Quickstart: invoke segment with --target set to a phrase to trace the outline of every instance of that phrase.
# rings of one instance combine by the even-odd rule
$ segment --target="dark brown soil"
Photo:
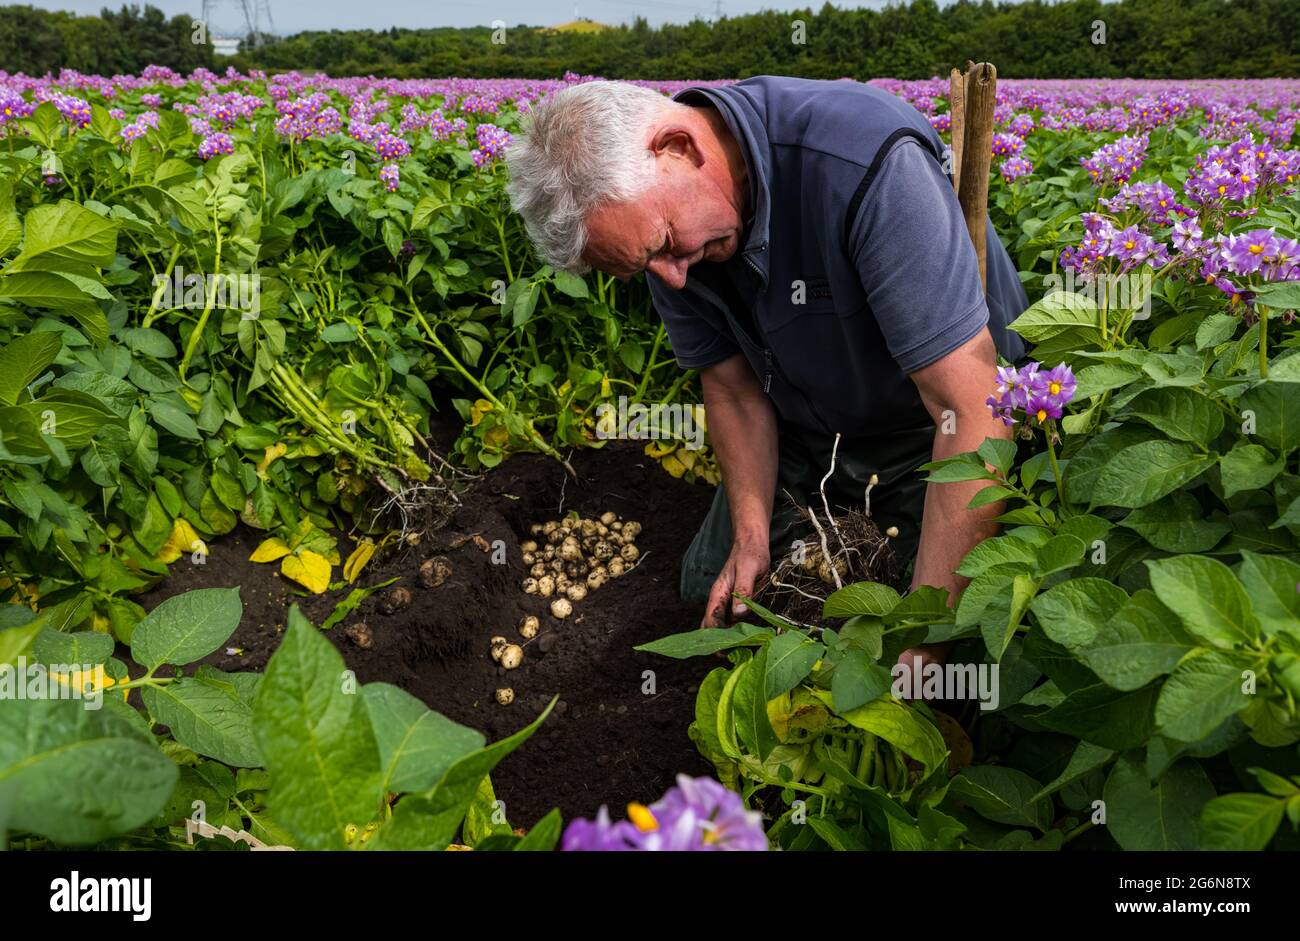
[[[533,720],[555,694],[561,702],[537,734],[498,766],[491,779],[513,825],[530,826],[555,806],[566,818],[592,815],[605,803],[617,818],[628,801],[655,801],[679,773],[706,774],[712,770],[687,737],[699,681],[719,662],[712,658],[677,661],[633,651],[632,646],[697,625],[702,611],[678,599],[679,562],[712,499],[712,490],[672,479],[634,444],[612,444],[572,455],[578,479],[570,479],[555,461],[535,454],[514,456],[473,486],[449,525],[396,556],[368,566],[358,584],[370,586],[398,576],[401,580],[373,595],[327,634],[362,682],[385,681],[400,686],[445,716],[480,730],[493,742]],[[314,623],[321,624],[354,586],[312,597],[279,575],[278,566],[246,561],[264,534],[242,528],[214,544],[206,566],[176,566],[166,582],[137,600],[148,610],[166,598],[197,587],[240,586],[245,618],[229,643],[238,653],[220,651],[206,661],[225,670],[261,670],[278,645],[290,603],[297,601]],[[589,594],[566,622],[551,618],[547,602],[518,588],[526,573],[518,546],[532,523],[555,519],[571,509],[591,517],[608,510],[644,524],[637,542],[644,559],[634,571]],[[542,633],[526,645],[523,666],[507,673],[489,657],[489,639],[498,634],[523,644],[517,627],[526,613],[539,616]],[[420,587],[420,562],[436,554],[448,557],[453,574],[436,589]],[[401,585],[413,595],[408,607],[388,615],[381,613],[386,594]],[[507,543],[507,564],[496,565],[472,535]],[[359,621],[369,626],[374,646],[362,650],[344,632]],[[506,707],[494,702],[497,687],[513,687],[516,700]],[[652,670],[654,693],[642,692]],[[340,551],[345,558],[352,547],[341,540]]]

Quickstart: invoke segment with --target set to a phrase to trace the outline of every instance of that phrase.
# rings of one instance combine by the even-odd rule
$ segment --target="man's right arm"
[[[734,591],[752,597],[756,580],[768,571],[770,564],[769,535],[778,468],[777,422],[773,407],[744,355],[737,354],[700,371],[710,440],[721,469],[732,522],[733,540],[730,555],[712,588],[701,627],[719,627],[747,613],[747,607],[731,596]]]

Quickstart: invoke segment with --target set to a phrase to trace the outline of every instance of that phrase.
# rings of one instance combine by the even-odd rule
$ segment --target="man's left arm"
[[[1012,429],[993,416],[985,403],[996,364],[995,345],[986,328],[953,351],[910,375],[936,427],[932,456],[935,461],[978,449],[986,438],[1010,439]],[[986,480],[928,484],[912,587],[924,585],[947,588],[953,603],[968,581],[955,573],[966,553],[982,540],[996,534],[999,527],[992,520],[1002,512],[1002,502],[968,510],[970,499],[989,484]]]

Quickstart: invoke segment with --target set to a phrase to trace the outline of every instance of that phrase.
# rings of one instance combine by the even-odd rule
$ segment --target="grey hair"
[[[654,183],[655,158],[648,146],[648,131],[653,120],[667,111],[686,107],[649,88],[622,82],[595,81],[565,87],[534,105],[524,127],[524,134],[507,149],[506,160],[511,178],[507,190],[514,208],[523,218],[529,235],[541,257],[555,268],[582,274],[589,269],[580,259],[588,243],[587,215],[598,206],[637,199]]]

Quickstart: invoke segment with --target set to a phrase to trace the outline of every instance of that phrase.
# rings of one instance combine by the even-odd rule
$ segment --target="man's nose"
[[[684,287],[689,266],[688,260],[684,258],[657,258],[650,261],[646,268],[675,290],[679,290]]]

